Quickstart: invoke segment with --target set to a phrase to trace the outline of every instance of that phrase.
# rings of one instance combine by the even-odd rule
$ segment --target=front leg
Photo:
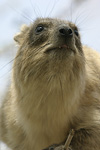
[[[64,145],[63,144],[59,145],[55,145],[57,144],[53,145],[43,150],[71,150],[72,150],[69,146],[68,149],[66,149]]]
[[[64,145],[61,145],[55,144],[45,149],[42,150],[65,150],[63,146]]]
[[[75,131],[72,129],[69,134],[67,139],[66,142],[63,143],[58,145],[53,145],[49,147],[46,149],[43,150],[71,150],[71,148],[69,146],[74,135]]]
[[[99,127],[92,127],[89,129],[81,129],[77,131],[75,131],[75,133],[71,141],[71,144],[69,139],[69,144],[68,141],[68,137],[67,139],[65,143],[65,144],[55,145],[51,146],[44,150],[100,150],[100,131]],[[66,144],[67,142],[67,147],[65,147]]]
[[[77,131],[76,131],[74,136],[71,142],[70,146],[72,150],[100,150],[100,126],[93,126],[87,129],[84,128]]]

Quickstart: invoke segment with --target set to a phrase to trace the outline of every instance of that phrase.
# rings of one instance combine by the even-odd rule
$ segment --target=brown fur
[[[0,128],[1,126],[0,135],[0,139],[4,142],[13,150],[40,150],[49,146],[56,143],[57,144],[61,143],[65,141],[70,130],[70,129],[74,128],[76,130],[75,135],[71,143],[70,148],[73,150],[100,150],[100,54],[93,50],[87,47],[83,47],[81,43],[80,36],[75,34],[74,31],[78,30],[76,26],[70,22],[54,19],[48,19],[37,19],[34,24],[30,25],[30,27],[24,26],[19,34],[15,36],[15,40],[19,44],[19,48],[14,64],[12,72],[12,76],[11,87],[7,96],[5,100],[2,105],[0,112]],[[65,26],[72,28],[73,36],[70,40],[61,38],[59,32],[59,28]],[[36,32],[36,27],[39,25],[44,26],[44,30],[38,34]],[[68,45],[65,47],[63,46]]]

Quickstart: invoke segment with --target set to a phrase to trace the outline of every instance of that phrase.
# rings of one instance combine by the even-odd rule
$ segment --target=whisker
[[[2,67],[1,66],[0,71],[3,69],[8,65],[14,61],[20,54],[17,56],[16,56],[11,60]]]
[[[37,14],[36,9],[33,4],[32,0],[30,0],[30,5],[31,3],[32,9],[33,9],[36,16],[36,17],[40,17],[41,16],[41,12],[39,8],[40,7],[36,7],[38,8],[38,12]],[[36,4],[35,2],[35,6],[38,6]]]
[[[9,6],[9,7],[22,16],[26,19],[30,21],[31,22],[33,22],[33,19],[28,16],[25,15],[25,13],[23,14],[24,13],[20,11],[8,4]]]
[[[90,20],[88,19],[92,16],[90,16],[91,12],[87,14],[88,11],[89,12],[88,10],[86,13],[86,10],[83,15],[82,13],[84,12],[79,13],[81,14],[76,18],[75,24],[78,26],[82,26],[80,25],[83,24],[85,22],[86,24],[87,20]],[[79,23],[78,21],[79,19]],[[87,15],[87,16],[86,17],[86,15]],[[83,19],[80,19],[81,18]],[[78,22],[78,23],[77,24],[77,22]]]
[[[50,4],[51,0],[49,0],[48,4],[45,11],[45,13],[46,15],[49,8],[51,3]],[[44,15],[44,17],[45,17],[45,16]]]
[[[87,31],[91,30],[89,31],[93,30],[97,30],[96,27],[88,28],[83,28],[85,29],[78,27],[79,31],[83,32]]]
[[[0,69],[1,70],[2,70],[8,65],[20,56],[20,54],[11,60]],[[0,79],[4,77],[5,75],[6,77],[6,74],[11,72],[12,68],[13,69],[12,65],[10,70],[7,70],[7,73],[5,73],[4,74],[0,76]]]
[[[1,66],[0,71],[5,68],[5,67],[11,63],[16,59],[14,58],[11,60],[6,64],[2,67]]]
[[[48,17],[50,17],[55,7],[59,1],[60,0],[55,0],[52,8],[48,15]]]
[[[84,18],[76,25],[78,26],[82,26],[80,25],[84,24],[84,21],[86,23],[88,19],[88,16]]]
[[[6,72],[8,73],[4,73],[4,74],[0,76],[0,79],[4,78],[4,76],[5,78],[7,74],[11,72],[12,69],[11,69]]]
[[[71,23],[73,19],[72,13],[73,9],[72,2],[71,3],[71,12],[70,10],[71,16]]]
[[[15,60],[20,56],[22,52],[20,52],[16,57],[11,60],[0,69],[1,71],[3,69],[9,64]],[[49,42],[45,44],[37,49],[37,48],[33,50],[35,51],[36,50],[37,51],[50,44]],[[27,59],[28,59],[33,56],[32,55],[33,52],[31,52],[29,56],[23,59],[22,62],[27,61]],[[13,69],[15,68],[13,67],[17,67],[15,66],[19,64],[17,64],[12,67],[11,68],[8,72],[7,70],[7,73],[11,71]],[[2,78],[7,74],[5,73],[4,75],[0,76],[0,78]],[[23,47],[26,48],[28,46]],[[33,45],[33,42],[32,43]],[[30,43],[30,45],[31,45],[31,44]]]
[[[77,22],[81,17],[82,19],[82,14],[83,16],[86,12],[83,10],[80,12],[79,10],[76,14],[76,18],[74,22],[75,22],[76,25],[77,23]]]

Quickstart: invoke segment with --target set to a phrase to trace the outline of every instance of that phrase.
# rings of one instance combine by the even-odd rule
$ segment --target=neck
[[[32,82],[28,85],[24,87],[20,88],[24,91],[20,91],[20,93],[17,93],[18,99],[21,101],[17,102],[22,105],[21,108],[28,110],[24,112],[31,114],[31,115],[35,113],[37,114],[36,111],[44,116],[45,114],[48,115],[48,119],[50,114],[52,117],[54,113],[55,114],[56,111],[58,115],[59,113],[64,111],[66,115],[70,117],[71,114],[74,114],[72,113],[73,111],[75,115],[75,111],[76,111],[79,104],[79,100],[82,93],[82,88],[79,87],[85,87],[83,86],[82,86],[81,79],[75,79],[71,78],[71,80],[67,79],[66,76],[60,77],[62,78],[56,76],[51,78],[49,82],[45,81],[41,80],[42,81],[36,80],[34,81],[32,85]]]
[[[84,87],[80,77],[75,78],[72,76],[70,81],[64,74],[62,76],[58,77],[59,76],[54,76],[47,81],[45,77],[45,79],[38,80],[34,80],[26,86],[22,86],[20,91],[17,86],[13,85],[15,87],[12,89],[16,89],[15,94],[16,92],[17,105],[18,110],[17,113],[18,118],[23,126],[25,131],[30,139],[30,140],[34,138],[34,134],[36,137],[34,140],[34,142],[41,140],[41,143],[46,143],[43,145],[51,145],[53,142],[58,143],[65,140],[66,136],[69,131],[71,122],[73,118],[77,112],[80,101],[80,97],[83,90],[79,87]]]

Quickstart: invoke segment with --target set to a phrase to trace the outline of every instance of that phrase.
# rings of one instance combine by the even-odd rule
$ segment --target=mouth
[[[52,46],[48,47],[45,52],[46,53],[48,53],[54,50],[70,50],[74,52],[75,54],[75,50],[71,48],[67,45],[64,44],[64,45],[56,47]]]

